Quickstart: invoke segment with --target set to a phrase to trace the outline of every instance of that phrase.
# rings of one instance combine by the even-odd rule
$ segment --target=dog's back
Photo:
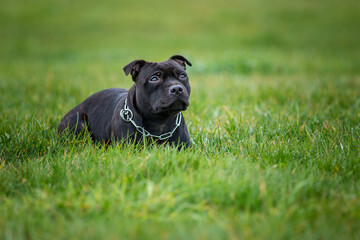
[[[76,134],[79,134],[84,128],[88,128],[88,129],[91,134],[93,139],[103,141],[107,141],[111,135],[110,130],[110,126],[113,113],[116,106],[119,103],[120,99],[125,97],[128,91],[128,90],[120,88],[112,88],[103,90],[92,95],[68,112],[62,119],[58,127],[58,133],[62,133],[67,127]],[[95,128],[91,128],[91,126],[98,126]]]

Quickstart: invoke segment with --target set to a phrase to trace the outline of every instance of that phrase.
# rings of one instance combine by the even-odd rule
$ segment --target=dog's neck
[[[134,121],[139,125],[143,127],[147,130],[153,134],[161,134],[165,132],[170,131],[174,128],[177,116],[178,115],[171,115],[151,114],[141,111],[137,104],[136,97],[136,85],[134,84],[129,90],[127,98],[127,103],[129,108],[133,111],[134,115]]]

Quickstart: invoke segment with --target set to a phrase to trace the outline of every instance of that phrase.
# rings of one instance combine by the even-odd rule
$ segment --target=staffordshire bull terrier
[[[187,127],[181,112],[187,109],[189,105],[189,96],[191,90],[188,77],[186,73],[186,65],[192,66],[189,60],[180,55],[174,55],[167,60],[162,62],[149,62],[142,60],[136,60],[130,63],[123,68],[126,76],[130,73],[134,82],[133,86],[128,90],[120,88],[114,88],[103,90],[92,95],[67,113],[62,119],[58,127],[58,133],[61,133],[68,128],[77,135],[85,128],[90,132],[92,139],[106,144],[123,139],[129,139],[138,142],[145,138],[151,138],[160,144],[164,143],[179,144],[186,147],[190,147],[190,139]]]

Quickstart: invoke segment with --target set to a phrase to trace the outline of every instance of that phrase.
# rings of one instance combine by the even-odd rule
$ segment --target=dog
[[[189,98],[191,89],[188,76],[186,72],[186,66],[192,66],[189,60],[180,55],[173,55],[168,60],[161,62],[148,62],[144,60],[136,60],[131,62],[123,68],[126,76],[130,74],[134,83],[129,90],[118,88],[112,88],[103,90],[92,95],[68,112],[62,119],[58,127],[58,133],[62,133],[68,128],[77,135],[82,132],[85,128],[89,131],[93,140],[107,144],[124,139],[129,139],[135,142],[139,142],[150,138],[154,140],[159,144],[167,143],[174,145],[189,147],[191,144],[187,126],[181,112],[186,110],[189,105]]]

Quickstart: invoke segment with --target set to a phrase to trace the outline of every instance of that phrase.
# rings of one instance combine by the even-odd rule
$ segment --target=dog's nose
[[[180,85],[173,85],[175,86],[171,86],[169,90],[171,94],[177,95],[178,96],[182,94],[184,90],[182,86]]]

